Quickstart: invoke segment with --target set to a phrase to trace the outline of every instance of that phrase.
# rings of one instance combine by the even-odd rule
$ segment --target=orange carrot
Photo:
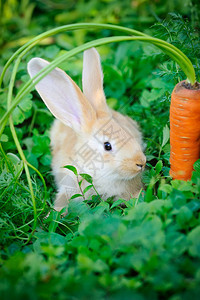
[[[170,163],[171,165],[170,174],[173,179],[185,180],[190,180],[191,178],[193,167],[194,162],[199,158],[200,154],[200,84],[196,83],[192,88],[186,81],[182,81],[177,84],[174,89],[172,93],[171,99],[170,116],[170,146],[171,144]]]

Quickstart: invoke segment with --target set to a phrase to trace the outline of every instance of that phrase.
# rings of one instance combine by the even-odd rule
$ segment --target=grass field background
[[[125,299],[168,299],[172,300],[199,299],[200,283],[200,160],[195,163],[191,182],[185,182],[169,179],[169,156],[170,152],[169,137],[169,115],[170,95],[176,83],[185,78],[178,65],[171,60],[156,47],[146,43],[130,42],[114,43],[98,47],[103,66],[105,92],[109,106],[133,118],[140,124],[146,146],[147,166],[143,176],[145,188],[137,199],[130,199],[125,209],[118,206],[122,200],[112,203],[111,199],[102,199],[97,195],[80,203],[70,200],[68,215],[62,218],[61,213],[53,211],[53,201],[55,197],[56,189],[50,166],[51,162],[49,130],[54,119],[34,90],[24,97],[13,111],[12,116],[15,131],[26,159],[35,169],[29,168],[31,182],[28,182],[22,161],[13,138],[13,128],[7,123],[0,140],[0,294],[1,299]],[[0,71],[16,50],[26,42],[45,31],[62,25],[81,22],[111,23],[139,30],[172,43],[185,53],[193,63],[198,81],[200,81],[199,22],[199,1],[150,1],[111,0],[97,1],[55,1],[47,0],[27,1],[6,0],[1,2],[0,33]],[[30,50],[23,58],[19,65],[13,91],[14,97],[29,79],[27,72],[27,62],[33,57],[38,56],[51,61],[77,46],[89,41],[116,33],[104,29],[91,31],[83,30],[60,34],[49,37]],[[78,54],[60,65],[81,88],[82,54]],[[7,103],[9,86],[14,64],[12,63],[5,74],[0,92],[0,118],[4,116],[9,108]],[[44,217],[50,212],[49,218]]]

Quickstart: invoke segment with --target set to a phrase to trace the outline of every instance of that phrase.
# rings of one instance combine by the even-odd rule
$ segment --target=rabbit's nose
[[[146,164],[146,158],[143,154],[142,157],[141,156],[138,160],[137,158],[136,165],[139,171],[140,170],[144,169],[144,168]]]
[[[136,166],[142,169],[144,165],[142,164],[136,164]]]

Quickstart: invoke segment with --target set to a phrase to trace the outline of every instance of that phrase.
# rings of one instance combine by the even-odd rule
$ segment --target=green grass
[[[143,177],[145,188],[137,199],[130,199],[125,209],[119,206],[122,200],[112,203],[112,199],[101,199],[97,194],[81,203],[70,200],[69,214],[62,218],[61,214],[52,210],[56,190],[50,166],[51,161],[49,131],[53,118],[35,91],[24,96],[13,111],[9,126],[8,122],[1,137],[0,156],[0,291],[1,299],[165,299],[199,299],[200,289],[200,161],[196,162],[191,182],[171,181],[169,174],[169,109],[171,92],[175,84],[186,77],[177,64],[172,61],[156,47],[145,43],[128,41],[99,47],[104,73],[105,91],[108,103],[111,107],[137,120],[141,126],[146,146],[147,167]],[[119,2],[111,1],[100,4],[89,0],[85,6],[79,0],[76,6],[64,3],[62,9],[55,5],[54,9],[49,9],[53,2],[48,1],[45,7],[40,3],[22,1],[21,5],[9,6],[10,20],[3,5],[4,15],[1,19],[3,31],[1,35],[2,54],[0,60],[1,69],[21,44],[21,38],[25,36],[28,41],[31,37],[47,30],[67,23],[90,22],[112,23],[136,29],[170,42],[186,54],[193,64],[198,81],[200,81],[200,68],[198,23],[198,7],[193,9],[179,6],[179,1],[176,8],[180,14],[170,14],[162,21],[167,12],[171,12],[173,1],[156,5],[151,1],[130,10],[130,1]],[[70,50],[86,42],[111,36],[110,30],[88,32],[84,30],[66,34],[62,33],[46,40],[45,45],[37,45],[28,52],[16,66],[16,77],[9,87],[15,97],[29,80],[26,69],[27,62],[35,55],[51,61],[59,59]],[[6,72],[0,92],[0,119],[4,116],[13,102],[8,86],[13,70],[13,63]],[[81,87],[82,54],[78,54],[59,64]],[[48,22],[51,17],[56,22],[54,26]],[[13,139],[13,134],[16,143],[19,139],[18,151]],[[106,14],[105,4],[109,10]],[[7,96],[10,102],[7,107]]]

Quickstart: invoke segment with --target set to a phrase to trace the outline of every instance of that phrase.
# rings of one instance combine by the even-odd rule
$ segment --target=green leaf
[[[34,153],[37,157],[41,157],[42,156],[50,153],[50,140],[48,136],[44,134],[42,135],[37,135],[39,136],[34,135],[33,137],[34,145],[32,149],[32,153]]]
[[[26,147],[28,151],[28,152],[32,152],[32,149],[34,145],[34,142],[32,137],[28,137],[24,139],[23,138],[23,142]]]
[[[83,173],[79,175],[83,178],[88,182],[92,184],[93,182],[92,176],[88,175],[88,174]]]
[[[189,222],[191,219],[193,215],[191,210],[188,207],[184,206],[182,207],[181,207],[176,218],[177,220],[178,225],[182,228],[186,228],[189,224]]]
[[[113,98],[117,98],[121,97],[124,93],[126,89],[126,87],[122,73],[117,67],[112,65],[104,64],[104,77],[105,83],[110,83],[105,85],[105,94],[107,95],[108,99],[109,97]]]
[[[26,112],[30,110],[32,107],[32,103],[31,98],[32,100],[32,96],[33,95],[29,94],[21,100],[19,104],[19,106],[22,110],[22,111]]]
[[[162,160],[158,161],[155,167],[156,174],[159,174],[161,172],[163,165],[162,161],[160,161]]]
[[[145,90],[143,91],[140,99],[141,105],[147,108],[150,107],[151,103],[152,102],[156,100],[162,96],[164,92],[162,89],[152,89],[151,91],[147,90]]]
[[[45,49],[44,54],[47,59],[52,59],[59,53],[60,49],[57,45],[49,45],[51,46],[47,46]]]
[[[149,213],[154,213],[164,215],[170,211],[171,211],[172,207],[171,201],[167,200],[163,200],[157,199],[155,200],[150,203],[149,204]]]
[[[194,163],[194,170],[200,174],[200,159],[198,160]]]
[[[14,168],[14,174],[20,176],[22,173],[23,167],[23,163],[19,158],[18,156],[12,153],[7,153],[7,156],[12,164]]]
[[[153,185],[149,184],[146,190],[145,195],[145,202],[151,202],[154,198],[154,192]]]
[[[107,105],[111,108],[113,109],[117,107],[118,101],[116,98],[108,98],[107,101]]]
[[[107,202],[103,201],[101,202],[99,202],[101,203],[92,210],[94,211],[96,216],[98,215],[102,215],[103,213],[103,212],[107,211],[108,213],[109,209],[109,204]]]
[[[146,202],[142,202],[144,203],[141,203],[135,207],[134,207],[130,209],[129,209],[127,214],[124,218],[125,220],[132,221],[134,220],[139,222],[141,223],[148,213],[149,209],[149,207],[147,203]]]
[[[36,236],[37,239],[36,244],[38,247],[38,243],[41,247],[43,245],[47,245],[51,244],[57,246],[65,245],[66,241],[65,237],[57,233],[53,232],[36,232],[35,236]]]
[[[162,184],[159,186],[159,190],[165,192],[169,194],[172,192],[173,188],[171,185],[167,184]]]
[[[7,135],[6,134],[2,134],[0,138],[0,142],[8,142],[8,140],[9,140]]]
[[[112,209],[120,205],[121,204],[127,202],[123,199],[119,199],[115,201],[114,202],[111,207],[111,209]]]
[[[129,245],[133,243],[136,245],[142,245],[147,249],[151,249],[152,252],[152,247],[162,247],[165,241],[165,237],[162,228],[163,225],[161,220],[158,216],[154,216],[154,218],[150,219],[145,219],[140,225],[138,222],[138,226],[135,226],[128,230],[127,230],[122,239],[122,244],[124,244]]]
[[[77,177],[78,175],[78,174],[77,170],[74,166],[70,165],[65,165],[67,166],[62,167],[68,169],[73,172]]]
[[[163,139],[161,147],[163,148],[165,146],[169,139],[170,134],[169,127],[166,125],[163,129]]]
[[[31,152],[28,152],[26,149],[24,152],[26,158],[28,162],[34,166],[36,168],[38,168],[38,160],[36,156],[36,155]]]
[[[169,83],[166,81],[160,78],[156,78],[152,80],[151,81],[150,83],[153,88],[161,89],[165,89],[165,90],[169,89]]]
[[[70,241],[70,246],[73,246],[74,248],[78,248],[82,246],[87,247],[88,245],[88,239],[84,236],[75,236],[71,242]]]
[[[83,190],[83,194],[84,194],[93,187],[93,185],[89,185]]]
[[[51,163],[51,155],[50,154],[46,154],[42,156],[41,155],[40,162],[45,166],[49,166]]]
[[[196,184],[198,187],[199,193],[200,191],[200,159],[198,160],[194,163],[194,170],[192,174],[192,182]]]
[[[81,194],[75,194],[69,199],[74,199],[79,197],[83,197],[83,195]]]
[[[190,254],[193,256],[195,256],[200,257],[200,226],[198,226],[192,230],[188,235],[188,240],[190,244],[189,249]]]
[[[94,262],[91,258],[84,254],[78,254],[77,259],[78,267],[79,265],[80,269],[86,269],[91,271],[92,269],[93,271]]]
[[[167,250],[173,254],[180,256],[187,248],[188,247],[188,243],[186,235],[183,234],[175,230],[168,230],[166,234],[166,242]]]
[[[178,209],[186,204],[186,199],[185,195],[180,191],[178,190],[174,190],[170,193],[169,198],[170,199],[172,203],[174,208]]]
[[[22,110],[18,107],[16,107],[13,112],[12,114],[14,125],[17,125],[23,123],[24,119],[25,121],[25,116]]]
[[[82,179],[78,181],[78,184],[80,188],[84,179]]]

